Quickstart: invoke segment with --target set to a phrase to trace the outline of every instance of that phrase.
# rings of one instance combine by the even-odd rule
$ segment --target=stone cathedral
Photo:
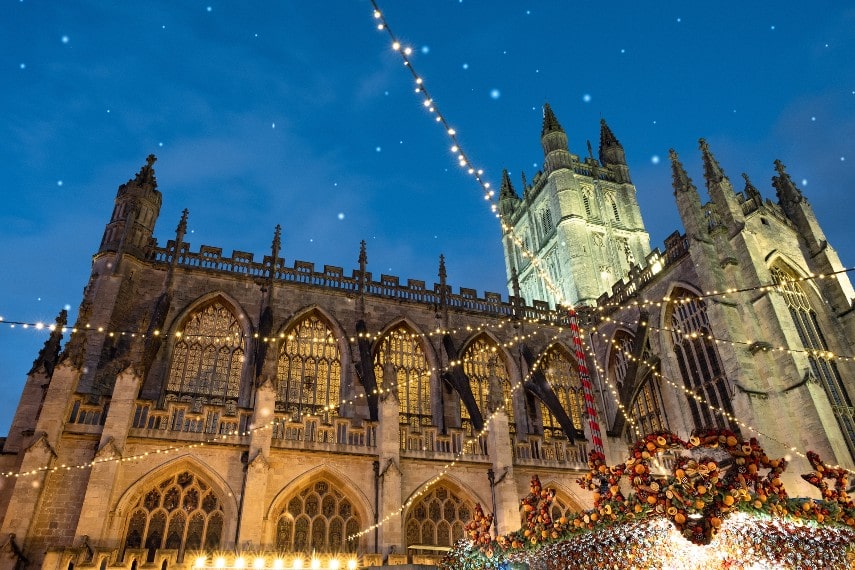
[[[372,272],[364,243],[353,252],[358,265],[351,269],[284,259],[278,226],[264,255],[187,243],[187,209],[163,246],[154,236],[162,200],[151,155],[134,178],[119,186],[73,328],[64,311],[31,368],[1,456],[0,521],[0,569],[169,568],[339,568],[431,564],[460,537],[478,502],[496,515],[496,531],[505,533],[520,527],[519,501],[534,473],[557,492],[552,515],[589,507],[592,499],[574,483],[599,440],[612,463],[624,460],[630,440],[665,429],[686,437],[696,429],[722,426],[759,439],[771,456],[812,448],[831,463],[855,467],[854,363],[837,355],[855,355],[855,292],[807,199],[777,160],[771,182],[776,200],[765,198],[747,177],[739,192],[701,139],[706,200],[671,150],[674,193],[685,231],[672,233],[661,249],[651,249],[623,148],[609,126],[602,121],[598,157],[572,154],[562,125],[546,104],[541,135],[545,168],[516,188],[505,171],[499,199],[509,295],[451,287],[440,256],[436,284]],[[583,357],[575,351],[566,308],[573,305],[582,324]],[[789,484],[798,487],[807,464],[794,455]]]

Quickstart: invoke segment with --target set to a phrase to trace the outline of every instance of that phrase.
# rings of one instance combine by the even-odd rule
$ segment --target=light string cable
[[[632,361],[645,366],[651,374],[673,388],[679,395],[680,391],[686,396],[705,406],[714,413],[762,437],[772,441],[798,456],[807,460],[807,455],[796,447],[782,441],[775,437],[764,432],[732,414],[723,408],[710,403],[694,391],[667,378],[656,369],[656,365],[643,358],[638,358],[621,346],[616,339],[609,339],[606,333],[600,333],[594,330],[592,334],[599,334],[607,344],[611,344],[627,358]],[[828,465],[833,468],[844,470],[855,475],[855,470],[839,465]]]

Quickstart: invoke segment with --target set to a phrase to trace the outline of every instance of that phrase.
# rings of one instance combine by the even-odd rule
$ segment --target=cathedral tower
[[[589,145],[589,156],[583,160],[569,151],[567,135],[548,103],[544,105],[541,140],[544,156],[544,171],[536,173],[530,185],[523,175],[521,199],[517,194],[506,171],[503,175],[499,207],[503,220],[503,241],[509,290],[516,272],[522,295],[530,304],[533,300],[547,301],[551,304],[593,305],[599,296],[610,291],[615,283],[628,276],[631,266],[643,263],[650,251],[649,236],[644,226],[622,146],[605,121],[601,121],[599,161],[595,159]]]

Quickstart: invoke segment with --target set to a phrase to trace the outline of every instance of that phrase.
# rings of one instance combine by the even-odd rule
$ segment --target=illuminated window
[[[224,514],[220,500],[207,483],[186,471],[162,480],[142,494],[130,510],[126,528],[124,545],[126,549],[146,548],[151,552],[162,548],[179,550],[179,561],[185,553],[203,549],[212,550],[220,547],[224,523]]]
[[[326,323],[313,313],[305,317],[285,333],[286,337],[279,354],[277,375],[278,389],[276,410],[291,413],[295,418],[305,414],[321,415],[327,423],[338,413],[338,404],[340,400],[341,378],[341,361],[338,343]]]
[[[497,344],[488,337],[478,337],[466,350],[463,355],[463,368],[470,381],[470,387],[480,410],[485,421],[489,414],[488,401],[490,386],[490,379],[493,375],[497,378],[502,390],[502,400],[504,404],[504,410],[508,418],[510,433],[515,434],[515,425],[511,386],[507,370],[499,352]],[[465,406],[461,402],[461,409],[462,425],[468,435],[473,435],[470,415]]]
[[[242,373],[245,359],[245,346],[243,332],[234,314],[219,302],[213,302],[202,307],[190,314],[183,325],[177,332],[180,336],[174,346],[167,387],[167,399],[185,401],[199,401],[212,404],[234,403],[239,397]]]
[[[384,378],[383,364],[389,362],[394,366],[399,400],[401,405],[400,422],[417,429],[421,426],[432,426],[431,406],[430,369],[418,336],[406,324],[401,324],[386,334],[380,343],[374,357],[375,373],[379,387],[387,389],[389,380]]]
[[[464,537],[464,525],[470,521],[474,506],[443,485],[433,488],[430,492],[420,498],[407,512],[405,523],[407,545],[453,546],[456,542]]]
[[[582,416],[584,409],[584,394],[577,366],[571,356],[559,345],[553,345],[540,361],[540,367],[546,377],[548,383],[556,395],[562,407],[569,416],[576,430],[582,430]],[[557,420],[544,404],[540,403],[545,439],[560,438],[566,436]]]
[[[288,500],[277,518],[276,529],[276,549],[280,551],[312,553],[311,552],[354,552],[358,545],[356,540],[347,540],[347,536],[351,536],[362,530],[363,522],[355,511],[353,504],[333,483],[321,478]]]
[[[851,453],[855,454],[855,410],[844,385],[835,361],[823,355],[828,351],[828,346],[817,319],[817,315],[800,283],[793,281],[796,277],[782,268],[776,267],[771,269],[772,276],[789,310],[804,348],[810,351],[807,356],[813,376],[820,381],[831,404],[836,418]]]
[[[642,376],[647,372],[643,380],[643,384],[632,403],[630,416],[639,431],[644,435],[668,429],[667,423],[663,410],[660,386],[653,372],[658,372],[658,367],[652,371],[642,363]],[[620,394],[623,384],[627,381],[626,376],[629,366],[629,356],[632,352],[634,340],[632,335],[625,331],[618,331],[615,337],[610,355],[609,376]],[[628,439],[634,442],[638,435],[628,429],[626,433]],[[646,361],[649,350],[649,342],[642,358]]]
[[[692,397],[687,397],[689,408],[696,428],[726,428],[738,433],[738,426],[724,417],[712,408],[721,409],[733,416],[730,386],[723,369],[714,341],[708,338],[711,332],[704,302],[685,289],[679,289],[671,295],[670,317],[672,333],[671,334],[678,365],[684,384],[689,391],[699,396],[701,402]]]

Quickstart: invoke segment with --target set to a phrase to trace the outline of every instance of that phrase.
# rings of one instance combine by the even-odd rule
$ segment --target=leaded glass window
[[[720,410],[733,417],[731,386],[725,375],[715,343],[710,337],[711,331],[704,301],[686,290],[678,289],[672,294],[670,311],[671,335],[679,370],[686,388],[692,393],[700,397],[700,401],[693,397],[686,397],[695,428],[726,428],[738,433],[738,426],[721,414]]]
[[[464,537],[464,526],[471,518],[474,506],[446,487],[439,485],[418,499],[408,510],[405,520],[406,541],[408,546],[413,545],[453,546],[456,542]]]
[[[515,420],[511,385],[508,373],[500,353],[498,345],[490,338],[481,336],[472,342],[463,354],[463,368],[470,382],[470,386],[476,402],[486,421],[489,414],[488,402],[491,385],[491,378],[495,377],[502,392],[502,401],[509,425],[510,433],[515,434]],[[465,406],[461,403],[461,409],[462,426],[466,431],[468,435],[473,435],[470,415]]]
[[[362,529],[363,521],[356,512],[351,501],[330,481],[322,478],[316,480],[310,485],[288,500],[276,520],[276,549],[281,551],[302,552],[355,552],[359,541],[346,539]]]
[[[545,376],[548,384],[556,395],[560,404],[571,420],[576,430],[583,430],[582,416],[584,409],[584,394],[577,366],[571,358],[567,351],[558,345],[552,345],[542,358],[539,365]],[[560,438],[566,435],[557,420],[545,405],[541,401],[540,405],[545,439]]]
[[[374,358],[375,374],[379,387],[387,389],[391,380],[384,378],[384,364],[389,363],[393,365],[396,377],[393,382],[397,384],[398,396],[401,404],[400,415],[400,422],[415,428],[432,425],[431,405],[430,370],[419,336],[405,324],[401,324],[386,334],[380,342]]]
[[[220,499],[209,486],[192,473],[186,471],[166,478],[142,494],[132,507],[125,528],[125,548],[145,548],[151,551],[164,548],[179,550],[179,561],[185,553],[200,549],[203,545],[207,549],[219,548],[222,538],[224,515]],[[200,509],[200,497],[203,497]]]
[[[219,301],[215,301],[193,311],[178,331],[170,365],[167,387],[167,399],[221,405],[228,401],[235,402],[239,396],[246,349],[243,331],[234,314]]]
[[[648,368],[642,371],[643,385],[637,393],[630,407],[630,416],[641,436],[668,429],[667,421],[662,403],[661,391],[656,374],[658,368],[651,370],[649,366],[641,362],[640,366]],[[625,331],[618,331],[613,339],[608,372],[611,380],[617,389],[618,393],[622,393],[624,383],[633,379],[628,380],[626,376],[629,366],[629,357],[632,353],[634,341],[633,335]],[[638,434],[627,429],[626,435],[629,440],[636,441]],[[643,356],[644,361],[650,352],[648,343]],[[615,413],[624,413],[617,410]]]
[[[278,411],[288,412],[296,417],[306,414],[320,415],[326,423],[338,414],[338,407],[341,397],[341,358],[338,343],[329,326],[317,314],[312,313],[302,319],[286,332],[278,360],[278,389],[276,407]]]
[[[771,271],[773,279],[778,286],[778,290],[786,303],[804,348],[809,351],[807,357],[813,376],[820,381],[831,404],[834,413],[850,452],[855,456],[855,409],[845,387],[836,364],[829,350],[816,314],[805,291],[792,274],[780,267],[773,267]]]

